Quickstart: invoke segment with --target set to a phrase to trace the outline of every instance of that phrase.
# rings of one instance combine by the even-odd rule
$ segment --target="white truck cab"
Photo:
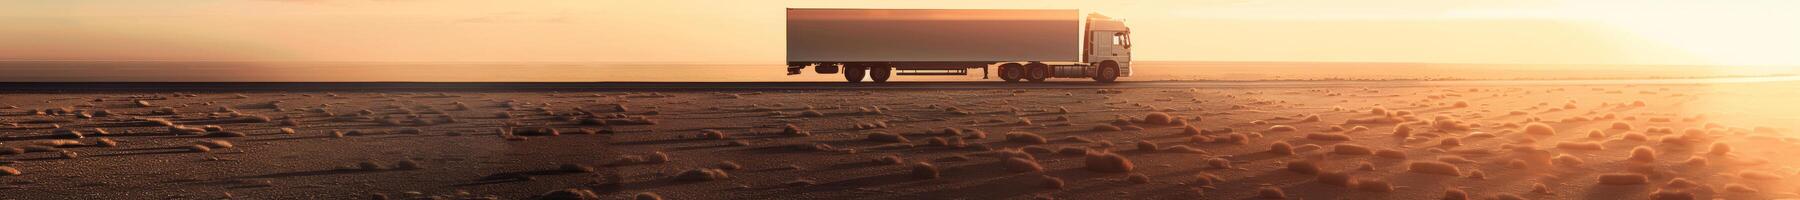
[[[1112,62],[1116,64],[1118,71],[1117,77],[1128,77],[1132,74],[1130,69],[1131,57],[1130,29],[1121,20],[1116,20],[1097,13],[1092,13],[1088,15],[1086,44],[1085,61],[1092,66],[1101,66],[1103,62]],[[1093,70],[1101,70],[1097,67]]]

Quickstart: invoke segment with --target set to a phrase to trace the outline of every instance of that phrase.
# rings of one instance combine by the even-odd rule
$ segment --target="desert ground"
[[[946,83],[854,87],[839,83],[800,83],[764,88],[732,88],[727,83],[668,88],[625,86],[461,90],[449,88],[381,89],[195,87],[184,89],[63,85],[58,89],[31,89],[15,84],[0,99],[0,199],[693,199],[1767,199],[1800,198],[1800,186],[1793,183],[1800,161],[1786,154],[1800,149],[1799,81],[1733,82],[1528,82],[1422,82],[1410,81],[1053,84]]]

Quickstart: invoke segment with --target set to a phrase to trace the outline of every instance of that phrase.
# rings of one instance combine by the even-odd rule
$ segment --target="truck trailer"
[[[798,75],[807,67],[813,67],[815,74],[829,74],[842,73],[847,81],[853,83],[862,82],[865,76],[877,83],[886,82],[892,75],[968,75],[971,70],[981,70],[983,79],[988,79],[990,66],[1000,79],[1010,82],[1040,82],[1050,78],[1090,78],[1099,82],[1113,82],[1119,77],[1130,77],[1130,30],[1122,22],[1094,12],[1083,17],[1079,10],[1067,9],[1033,10],[1001,9],[844,9],[788,8],[786,21],[787,69],[789,75]]]

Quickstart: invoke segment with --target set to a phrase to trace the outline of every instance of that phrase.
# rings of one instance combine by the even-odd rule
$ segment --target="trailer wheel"
[[[860,64],[848,64],[844,66],[844,68],[842,72],[848,83],[857,83],[861,82],[863,78],[866,71],[866,67]]]
[[[1032,82],[1042,82],[1051,76],[1050,69],[1046,64],[1040,63],[1033,63],[1025,65],[1025,74],[1024,79],[1028,80]]]
[[[1105,83],[1111,83],[1115,81],[1120,74],[1117,63],[1112,61],[1105,61],[1100,64],[1096,74],[1092,77],[1095,81]]]
[[[887,82],[892,74],[892,66],[880,66],[878,67],[874,67],[869,71],[869,75],[873,82],[879,83],[883,83]]]
[[[999,73],[999,77],[1007,82],[1017,82],[1024,76],[1024,72],[1023,65],[1016,63],[1007,63],[999,66],[998,73]]]

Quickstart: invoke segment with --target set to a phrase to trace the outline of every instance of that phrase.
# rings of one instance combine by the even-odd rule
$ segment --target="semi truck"
[[[981,70],[983,79],[989,79],[990,70],[1006,82],[1041,82],[1051,78],[1089,78],[1099,82],[1111,82],[1131,75],[1131,53],[1130,30],[1123,22],[1094,12],[1083,17],[1078,9],[856,9],[788,8],[786,21],[787,75],[801,74],[807,66],[819,74],[842,74],[849,83],[862,82],[866,75],[872,82],[881,83],[896,75],[941,75],[966,76],[973,70]]]

